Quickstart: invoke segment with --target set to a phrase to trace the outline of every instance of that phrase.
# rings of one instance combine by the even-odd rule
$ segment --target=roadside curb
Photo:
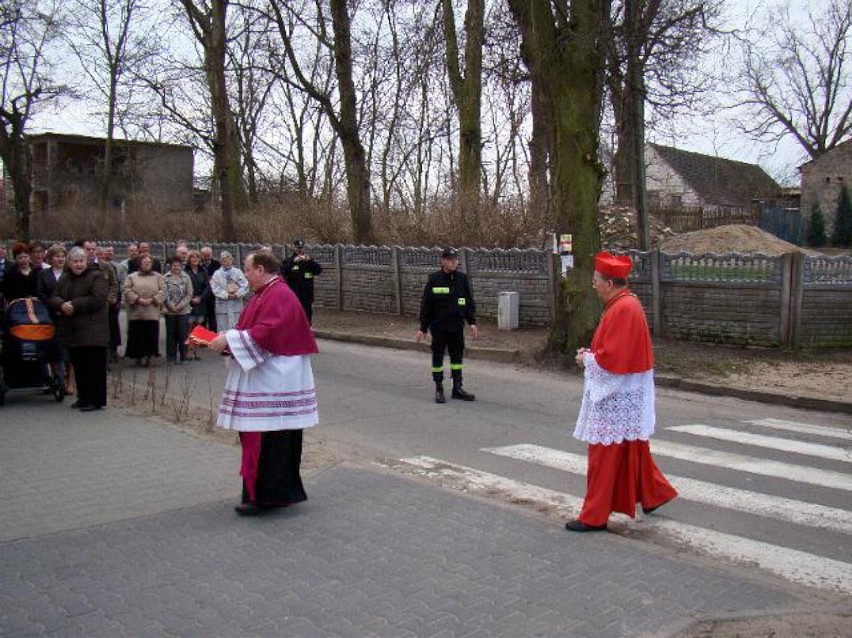
[[[852,403],[848,402],[816,398],[818,397],[788,395],[764,391],[740,388],[711,383],[694,381],[663,375],[655,375],[655,382],[657,386],[716,396],[724,396],[765,403],[785,405],[797,408],[833,412],[852,413]]]
[[[789,395],[734,387],[711,383],[695,381],[664,375],[655,375],[655,382],[657,386],[715,396],[724,396],[764,403],[789,406],[795,408],[852,414],[852,402],[823,399],[817,397]],[[429,352],[429,344],[390,337],[354,334],[323,330],[314,330],[314,336],[318,338],[350,343],[424,352]],[[474,347],[466,347],[465,354],[468,358],[504,363],[514,363],[519,362],[521,355],[518,350]]]
[[[391,348],[405,350],[414,350],[426,353],[430,352],[429,344],[390,337],[367,335],[350,334],[333,331],[315,330],[313,335],[318,338],[358,344]],[[492,361],[502,363],[516,363],[519,359],[521,353],[517,350],[493,348],[471,347],[465,346],[465,356],[469,358]]]

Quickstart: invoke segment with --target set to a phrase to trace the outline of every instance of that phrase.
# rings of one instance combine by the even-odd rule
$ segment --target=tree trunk
[[[480,187],[482,164],[481,102],[482,88],[482,52],[484,37],[484,13],[483,0],[469,0],[465,17],[465,71],[463,77],[461,72],[452,0],[442,0],[448,74],[453,95],[459,114],[459,153],[458,202],[469,232],[476,233],[479,229]]]
[[[347,191],[354,241],[358,243],[372,243],[373,235],[369,172],[366,161],[366,154],[359,135],[356,93],[353,78],[353,68],[351,44],[350,18],[348,14],[346,0],[330,0],[330,5],[334,38],[334,48],[335,66],[340,96],[339,136],[343,147],[347,179]]]
[[[103,228],[108,228],[108,200],[114,172],[113,168],[114,160],[114,137],[116,102],[117,84],[117,71],[113,68],[110,72],[111,76],[110,81],[107,127],[102,171],[100,178],[99,201],[99,207],[103,216]]]
[[[240,146],[235,122],[230,107],[225,74],[226,46],[226,22],[227,0],[215,0],[212,5],[210,41],[205,50],[205,57],[209,85],[211,93],[212,114],[214,119],[216,132],[216,154],[218,158],[218,178],[220,182],[223,230],[226,241],[235,241],[234,214],[245,206],[245,199],[241,177]]]
[[[598,318],[599,304],[591,286],[595,254],[599,251],[598,201],[603,173],[598,157],[598,126],[600,111],[602,67],[604,59],[599,42],[604,19],[609,9],[607,4],[593,0],[572,0],[570,20],[554,17],[549,0],[510,0],[509,5],[522,31],[525,59],[530,61],[532,82],[541,82],[543,100],[550,118],[549,125],[551,142],[550,167],[553,218],[556,234],[572,233],[575,258],[574,268],[561,280],[556,302],[556,312],[549,340],[549,350],[572,361],[576,348],[588,344]]]
[[[531,104],[532,128],[529,149],[530,154],[529,175],[530,206],[531,210],[548,212],[549,204],[548,179],[548,158],[551,150],[549,125],[550,117],[548,113],[546,101],[543,95],[543,87],[540,81],[533,81],[531,88]]]
[[[24,136],[24,118],[17,112],[2,112],[3,121],[0,127],[0,157],[5,165],[14,194],[13,204],[14,208],[16,233],[21,240],[28,241],[31,233],[30,222],[31,213],[30,202],[32,190],[30,156],[28,145]]]
[[[230,106],[225,73],[226,53],[226,17],[229,0],[213,0],[208,10],[206,3],[200,8],[191,0],[181,0],[194,31],[196,38],[203,47],[206,77],[211,96],[211,114],[215,125],[214,156],[214,177],[219,184],[224,240],[235,241],[234,212],[245,208],[245,197],[242,178],[239,136]]]
[[[29,149],[25,138],[12,140],[10,144],[11,153],[8,159],[3,155],[7,163],[7,168],[14,192],[14,198],[16,229],[17,234],[22,241],[29,241],[31,237],[31,196],[32,192],[30,158]]]

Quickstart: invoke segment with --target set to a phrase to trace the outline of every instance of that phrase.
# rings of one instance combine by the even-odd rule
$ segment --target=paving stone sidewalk
[[[380,468],[335,465],[307,477],[308,503],[256,519],[238,518],[232,510],[238,491],[237,448],[196,437],[162,424],[111,410],[89,417],[60,406],[35,407],[31,402],[4,408],[0,429],[4,434],[0,558],[0,636],[176,636],[658,636],[692,618],[750,610],[779,610],[811,603],[811,593],[678,557],[660,548],[608,534],[570,535],[548,520],[391,474]]]

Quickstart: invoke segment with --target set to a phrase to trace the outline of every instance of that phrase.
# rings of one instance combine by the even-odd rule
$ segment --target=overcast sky
[[[693,116],[681,118],[667,126],[661,131],[648,131],[648,140],[692,151],[759,164],[771,175],[783,183],[793,185],[798,183],[797,166],[807,160],[805,153],[790,137],[777,144],[758,143],[745,137],[736,129],[736,119],[746,117],[743,111],[719,110],[710,116]],[[88,114],[84,103],[65,103],[59,112],[43,113],[33,121],[32,131],[41,132],[46,131],[63,132],[99,136],[103,134],[99,119]],[[776,0],[726,0],[725,24],[728,29],[741,29],[758,6],[779,4]],[[810,6],[816,11],[828,4],[829,0],[790,0],[789,5],[794,13],[801,15],[805,7]],[[724,59],[709,60],[709,65],[735,65],[736,51],[729,51]]]

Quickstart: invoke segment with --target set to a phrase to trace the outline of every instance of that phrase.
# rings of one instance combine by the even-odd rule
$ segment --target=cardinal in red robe
[[[647,515],[672,499],[678,494],[656,465],[650,452],[649,439],[655,428],[653,351],[645,313],[638,298],[627,289],[627,279],[632,266],[631,258],[602,252],[596,256],[593,286],[604,303],[604,311],[589,348],[578,349],[576,360],[584,369],[585,382],[582,403],[574,434],[575,438],[588,443],[587,491],[579,517],[566,523],[566,529],[579,532],[604,531],[611,512],[619,512],[634,518],[637,501]]]

